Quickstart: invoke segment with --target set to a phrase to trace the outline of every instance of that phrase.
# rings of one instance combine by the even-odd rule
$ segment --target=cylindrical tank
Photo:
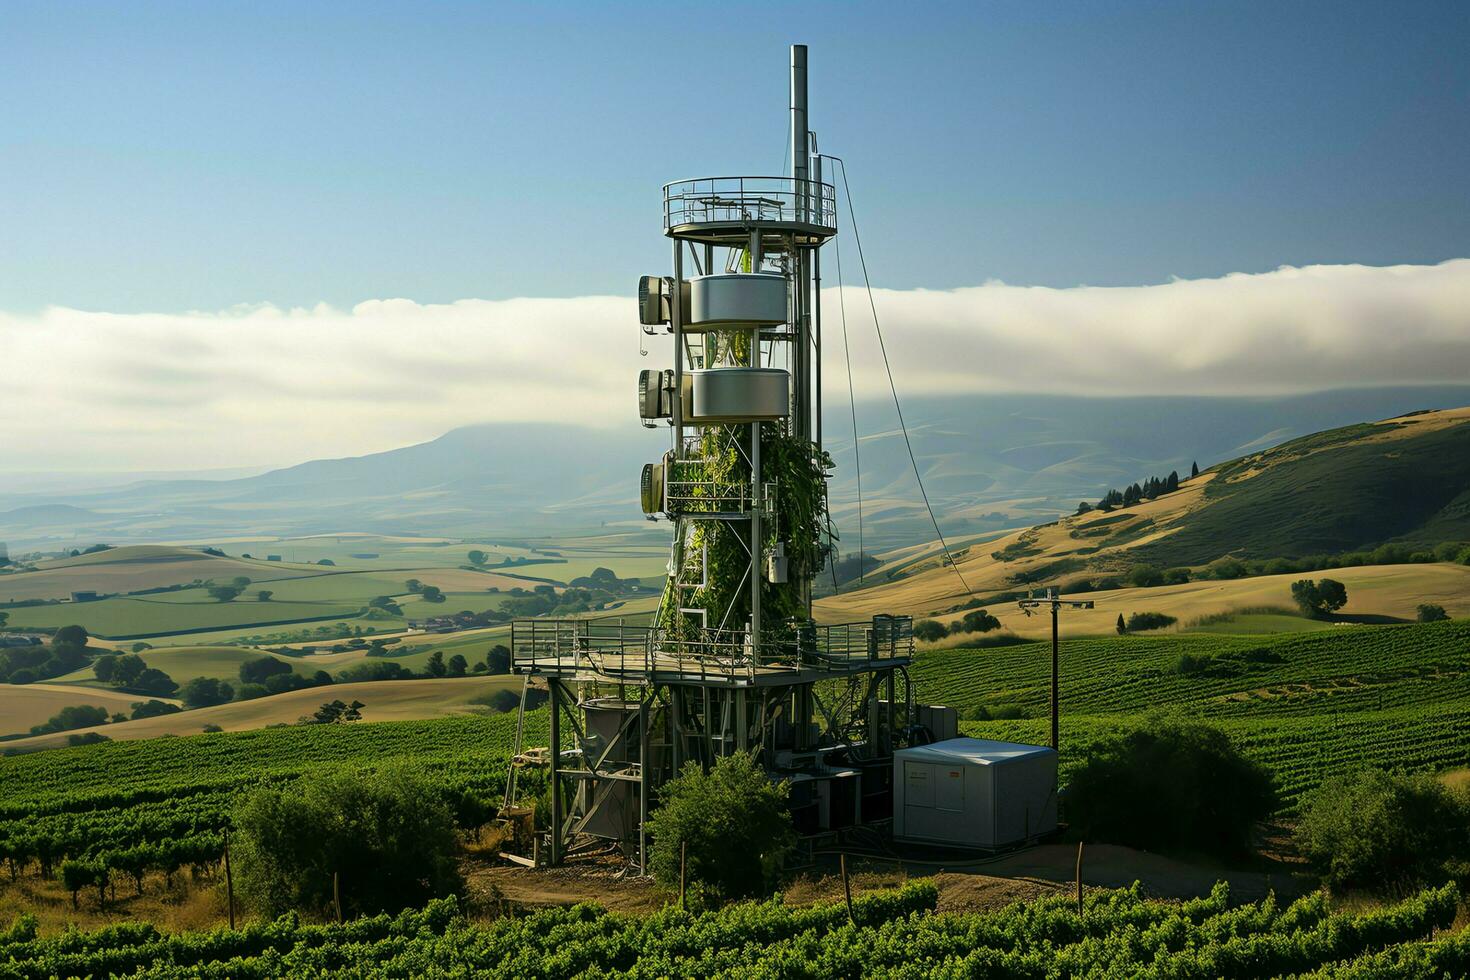
[[[789,412],[790,375],[786,370],[773,368],[716,368],[688,372],[690,390],[687,421],[694,423],[768,421],[784,418]]]
[[[690,280],[689,322],[683,328],[694,331],[703,331],[778,324],[786,322],[788,315],[788,294],[786,278],[780,274],[762,273],[729,273],[697,277]]]

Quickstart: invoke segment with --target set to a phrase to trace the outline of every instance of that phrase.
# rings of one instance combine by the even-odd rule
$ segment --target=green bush
[[[1178,655],[1174,663],[1174,672],[1184,676],[1198,676],[1208,671],[1210,667],[1214,665],[1214,660],[1212,656],[1185,652]]]
[[[1443,881],[1453,874],[1450,864],[1470,857],[1470,799],[1451,791],[1430,775],[1408,775],[1371,770],[1328,779],[1308,797],[1296,835],[1299,849],[1327,884],[1335,888],[1362,888],[1375,891],[1395,891]]]
[[[949,634],[949,629],[943,624],[933,619],[924,619],[914,624],[913,631],[915,639],[925,642],[936,642]]]
[[[1127,620],[1127,632],[1138,632],[1164,628],[1173,625],[1178,621],[1175,617],[1155,612],[1132,613]]]
[[[1000,628],[1002,624],[995,616],[982,608],[966,613],[961,620],[951,624],[949,628],[949,633],[986,633]]]
[[[1450,619],[1443,606],[1431,603],[1417,605],[1417,621],[1422,622],[1435,622],[1444,621]]]
[[[306,776],[286,788],[261,787],[242,799],[232,818],[238,834],[235,872],[241,895],[253,908],[272,917],[293,910],[324,916],[332,903],[334,871],[339,877],[343,914],[355,915],[401,910],[456,891],[462,884],[456,864],[459,848],[451,811],[437,788],[410,769],[387,769],[379,771],[338,771]]]
[[[1154,717],[1142,727],[1095,742],[1069,780],[1066,804],[1067,818],[1085,839],[1150,849],[1191,849],[1227,857],[1248,852],[1252,827],[1275,810],[1277,797],[1269,770],[1243,756],[1223,731],[1201,722]]]
[[[687,848],[687,880],[699,893],[716,901],[762,894],[775,884],[783,861],[796,843],[787,803],[787,784],[772,781],[748,754],[740,753],[719,760],[707,774],[693,761],[659,791],[659,806],[647,822],[653,840],[649,862],[657,882],[675,889],[679,882],[681,843]]]

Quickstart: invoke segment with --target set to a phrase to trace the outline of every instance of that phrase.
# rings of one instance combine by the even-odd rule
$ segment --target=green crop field
[[[1318,632],[1255,636],[1193,634],[1066,641],[1061,659],[1062,763],[1064,776],[1091,740],[1142,720],[1151,710],[1164,709],[1217,722],[1277,774],[1288,810],[1302,793],[1333,773],[1374,766],[1436,771],[1470,764],[1470,621],[1394,626],[1341,626]],[[979,736],[1031,742],[1046,741],[1048,728],[1050,660],[1048,643],[1028,643],[1008,647],[935,651],[921,654],[912,674],[923,699],[956,706],[966,716],[981,708],[1018,707],[1025,716],[1022,720],[964,722],[965,731]]]
[[[271,656],[263,651],[227,646],[182,646],[146,650],[139,654],[147,666],[161,670],[182,686],[194,677],[211,677],[232,680],[236,678],[241,664],[265,656]],[[93,669],[89,666],[56,679],[56,683],[81,683],[96,684]],[[276,657],[292,666],[295,672],[310,676],[318,668],[295,658]]]
[[[197,590],[144,597],[114,598],[88,602],[9,609],[9,627],[52,629],[67,625],[81,625],[94,635],[111,639],[129,639],[155,636],[161,634],[230,629],[267,624],[355,617],[361,609],[361,603],[331,602],[259,602],[242,598],[229,602],[217,602]]]
[[[125,852],[148,854],[149,868],[166,871],[184,864],[216,861],[222,849],[222,829],[237,796],[262,783],[277,783],[332,767],[375,767],[405,763],[426,772],[456,800],[459,810],[492,811],[503,793],[516,718],[514,713],[487,717],[459,716],[435,720],[300,726],[106,743],[0,758],[0,857],[46,874],[67,857],[115,864]],[[545,743],[545,709],[528,715],[527,738]],[[420,682],[384,682],[403,687]],[[250,704],[267,706],[270,697]]]
[[[146,978],[325,976],[633,977],[1013,977],[1017,978],[1206,977],[1436,978],[1462,976],[1470,969],[1470,932],[1434,938],[1456,919],[1458,894],[1452,886],[1422,892],[1380,910],[1336,911],[1319,892],[1284,907],[1274,899],[1234,906],[1223,884],[1206,897],[1183,903],[1150,901],[1134,889],[1094,892],[1082,908],[1063,895],[983,913],[939,912],[936,885],[919,880],[899,890],[858,894],[851,903],[797,907],[775,900],[692,914],[673,905],[647,917],[606,913],[588,904],[473,924],[455,899],[436,900],[421,910],[323,925],[303,925],[294,917],[203,933],[165,934],[150,926],[127,926],[41,938],[29,927],[0,939],[10,975],[25,977],[122,975]]]

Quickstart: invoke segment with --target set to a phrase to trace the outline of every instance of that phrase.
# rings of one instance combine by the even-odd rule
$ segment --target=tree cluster
[[[0,683],[25,684],[49,679],[83,668],[88,661],[87,646],[88,632],[80,626],[65,626],[56,631],[49,644],[0,648]]]
[[[1110,490],[1095,504],[1080,502],[1075,514],[1082,514],[1097,510],[1106,512],[1121,507],[1131,507],[1145,500],[1151,500],[1177,490],[1181,482],[1177,471],[1171,471],[1167,477],[1150,477],[1140,483],[1135,483],[1121,490],[1115,489]]]
[[[116,688],[159,697],[171,697],[179,690],[178,684],[167,674],[160,669],[148,667],[142,657],[135,653],[125,654],[104,654],[96,658],[92,663],[93,672],[97,679]]]
[[[914,637],[925,642],[935,642],[947,636],[974,633],[986,633],[1001,627],[1001,621],[984,609],[977,609],[965,613],[961,619],[952,622],[947,625],[932,619],[921,620],[914,624]]]

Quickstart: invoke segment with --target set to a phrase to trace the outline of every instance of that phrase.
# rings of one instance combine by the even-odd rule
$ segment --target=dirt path
[[[981,861],[946,864],[849,859],[854,894],[900,886],[910,878],[932,878],[940,890],[939,909],[946,912],[984,911],[1053,894],[1073,894],[1077,852],[1075,844],[1049,844]],[[1178,900],[1208,895],[1218,880],[1228,881],[1232,902],[1258,901],[1271,891],[1287,901],[1311,890],[1312,882],[1302,875],[1233,869],[1206,862],[1192,862],[1112,845],[1091,845],[1083,849],[1083,887],[1124,888],[1138,881],[1150,897]],[[571,865],[557,869],[528,869],[478,860],[465,869],[467,885],[478,905],[506,901],[528,908],[592,902],[614,911],[637,913],[652,911],[674,899],[647,879],[621,875],[610,865]],[[843,890],[835,858],[824,858],[816,867],[794,877],[781,888],[786,901],[793,904],[841,901]]]

